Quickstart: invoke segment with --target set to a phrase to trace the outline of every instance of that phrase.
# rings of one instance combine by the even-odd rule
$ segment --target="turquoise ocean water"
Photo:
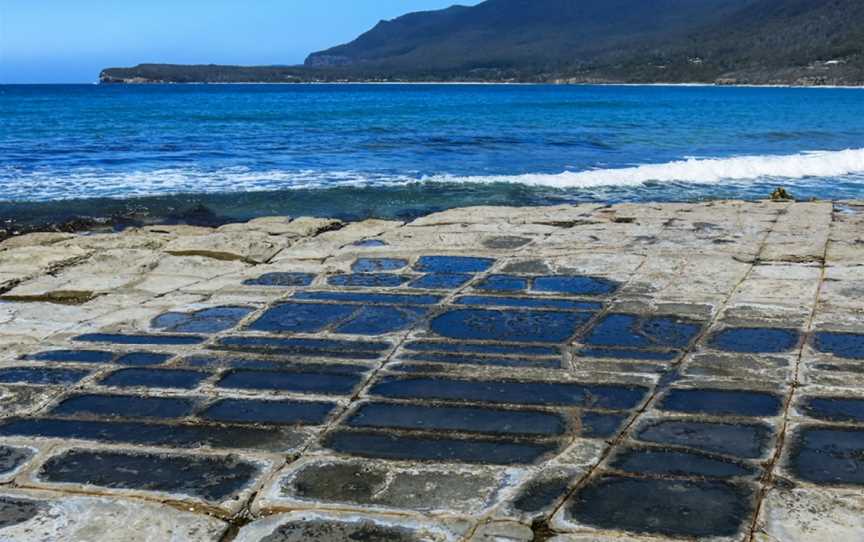
[[[864,198],[864,90],[850,89],[585,86],[437,85],[248,85],[56,86],[0,86],[0,217],[20,221],[120,214],[178,217],[190,212],[234,220],[273,214],[310,214],[356,218],[369,216],[408,217],[450,207],[478,204],[515,205],[594,201],[685,201],[716,198],[761,198],[781,184],[800,198]]]

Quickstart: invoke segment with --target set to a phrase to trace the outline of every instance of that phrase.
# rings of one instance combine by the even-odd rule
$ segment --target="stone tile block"
[[[63,496],[35,491],[9,490],[0,494],[0,539],[19,542],[51,541],[56,542],[150,542],[218,542],[227,528],[227,524],[208,515],[179,510],[170,506],[136,500],[127,500],[103,497]]]

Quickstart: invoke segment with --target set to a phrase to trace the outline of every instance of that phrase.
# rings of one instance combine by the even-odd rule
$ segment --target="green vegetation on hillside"
[[[304,67],[144,66],[103,71],[102,81],[234,82],[247,81],[270,82],[356,80],[424,81],[431,80],[609,82],[713,82],[767,84],[864,84],[864,3],[860,0],[489,0],[473,7],[455,6],[444,10],[413,13],[381,23],[352,42],[310,55]]]

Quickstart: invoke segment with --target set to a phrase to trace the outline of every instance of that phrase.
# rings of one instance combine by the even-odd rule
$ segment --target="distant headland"
[[[636,0],[488,0],[474,7],[456,6],[443,10],[413,13],[388,21],[383,21],[354,41],[309,55],[303,66],[241,66],[142,64],[129,68],[106,68],[100,75],[101,83],[290,83],[313,82],[456,82],[621,83],[689,83],[816,86],[823,85],[864,85],[864,2],[853,0],[670,0],[654,3]]]

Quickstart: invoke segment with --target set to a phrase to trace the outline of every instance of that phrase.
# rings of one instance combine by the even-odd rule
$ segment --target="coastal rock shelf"
[[[349,224],[311,218],[270,218],[213,229],[172,226],[147,227],[114,234],[30,234],[0,245],[0,540],[337,541],[634,541],[696,539],[747,541],[861,540],[864,521],[864,203],[715,202],[683,204],[456,209],[406,223],[371,220]]]

